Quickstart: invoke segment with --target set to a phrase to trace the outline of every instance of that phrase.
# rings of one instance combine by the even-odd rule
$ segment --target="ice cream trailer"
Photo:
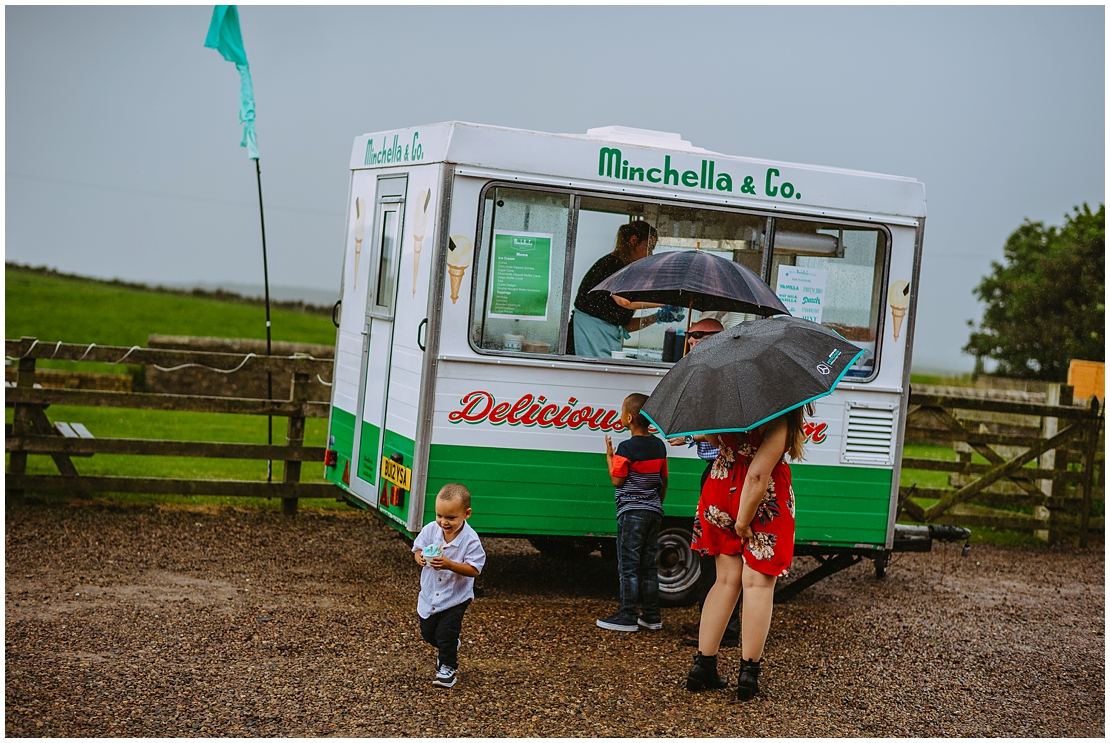
[[[472,492],[472,524],[482,536],[528,537],[541,550],[559,553],[610,549],[616,529],[613,489],[606,471],[604,434],[626,437],[619,420],[622,400],[632,392],[650,393],[672,363],[671,338],[685,330],[687,320],[655,323],[631,333],[611,359],[569,354],[568,324],[583,275],[613,248],[619,226],[646,219],[658,233],[655,251],[707,250],[758,272],[793,314],[826,325],[866,350],[832,395],[819,400],[807,430],[806,459],[792,465],[799,553],[872,557],[879,568],[894,547],[899,474],[925,213],[924,187],[912,178],[727,155],[696,147],[676,134],[613,126],[573,134],[554,134],[453,121],[361,135],[353,144],[326,472],[350,502],[369,509],[410,538],[434,515],[434,495],[446,482],[463,482]],[[696,591],[701,568],[688,546],[703,465],[692,446],[671,446],[659,569],[663,599],[678,603]],[[755,317],[741,313],[697,313],[692,318],[717,317],[727,328]]]

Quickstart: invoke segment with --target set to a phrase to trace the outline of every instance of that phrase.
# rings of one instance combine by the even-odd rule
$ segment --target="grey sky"
[[[928,212],[915,355],[916,368],[970,369],[972,360],[958,352],[967,339],[966,321],[982,314],[970,290],[1001,256],[1004,239],[1026,218],[1059,224],[1073,205],[1104,201],[1104,9],[1100,7],[698,7],[240,7],[240,17],[256,94],[271,284],[338,291],[350,147],[358,133],[457,119],[553,132],[573,132],[613,124],[680,133],[695,145],[724,153],[914,176],[926,185]],[[262,283],[255,169],[238,143],[237,73],[216,51],[202,48],[212,7],[10,7],[6,13],[6,259],[95,276],[159,283]]]

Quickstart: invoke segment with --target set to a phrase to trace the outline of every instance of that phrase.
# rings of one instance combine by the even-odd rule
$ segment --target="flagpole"
[[[260,214],[261,234],[264,274],[265,313],[266,321],[266,353],[269,358],[271,354],[271,331],[270,300],[268,282],[268,267],[266,245],[262,187],[259,158],[254,158],[256,169]],[[272,380],[272,372],[268,363],[267,368],[267,398],[272,401],[273,397]],[[273,446],[273,433],[272,422],[273,418],[272,412],[267,415],[268,425],[268,445]],[[267,483],[272,482],[273,459],[267,459]]]
[[[248,148],[248,158],[255,161],[259,202],[263,259],[266,325],[266,354],[268,358],[272,353],[270,304],[268,280],[268,270],[262,188],[255,122],[255,103],[249,65],[239,25],[238,12],[235,5],[215,5],[204,46],[217,50],[224,59],[235,64],[240,77],[239,120],[244,127],[240,146]],[[273,401],[272,372],[267,360],[267,400]],[[272,408],[267,413],[268,429],[268,447],[273,445]],[[267,458],[267,482],[272,483],[273,459]]]

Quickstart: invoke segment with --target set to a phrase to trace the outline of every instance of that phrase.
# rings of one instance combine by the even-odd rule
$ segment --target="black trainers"
[[[645,620],[642,616],[637,621],[638,625],[646,629],[655,631],[663,629],[663,623],[661,618],[654,621]]]
[[[432,683],[435,686],[443,688],[451,688],[457,683],[457,674],[455,669],[445,665],[440,665],[437,671],[436,676]]]
[[[618,611],[606,619],[598,619],[595,624],[601,628],[610,630],[628,632],[637,632],[639,628],[638,618],[634,617],[630,617],[622,612]]]

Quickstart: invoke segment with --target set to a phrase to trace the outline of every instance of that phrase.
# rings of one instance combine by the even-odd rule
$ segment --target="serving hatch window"
[[[880,229],[801,220],[776,219],[774,225],[771,277],[771,285],[792,315],[805,318],[832,328],[848,340],[868,351],[847,373],[846,378],[867,379],[875,372],[876,341],[882,316],[882,281],[888,247],[887,234]]]
[[[759,316],[740,312],[706,311],[685,307],[631,306],[594,287],[621,269],[655,252],[702,250],[740,264],[762,277],[793,315],[824,324],[868,351],[848,372],[846,377],[864,381],[874,376],[876,347],[882,321],[883,277],[889,250],[889,237],[883,228],[794,219],[678,204],[523,187],[492,185],[484,191],[472,306],[471,342],[477,350],[508,353],[658,363],[676,362],[683,355],[687,325],[712,317],[728,328]],[[769,224],[772,234],[769,266],[765,254]]]
[[[693,322],[706,318],[717,318],[728,328],[753,316],[740,313],[690,311],[689,307],[669,308],[660,313],[656,307],[636,308],[623,307],[607,292],[590,292],[598,283],[635,260],[653,253],[687,250],[704,250],[746,266],[758,274],[762,263],[765,217],[701,208],[582,195],[578,210],[571,285],[572,331],[567,353],[594,358],[622,358],[653,362],[669,362],[681,357],[688,312]]]

